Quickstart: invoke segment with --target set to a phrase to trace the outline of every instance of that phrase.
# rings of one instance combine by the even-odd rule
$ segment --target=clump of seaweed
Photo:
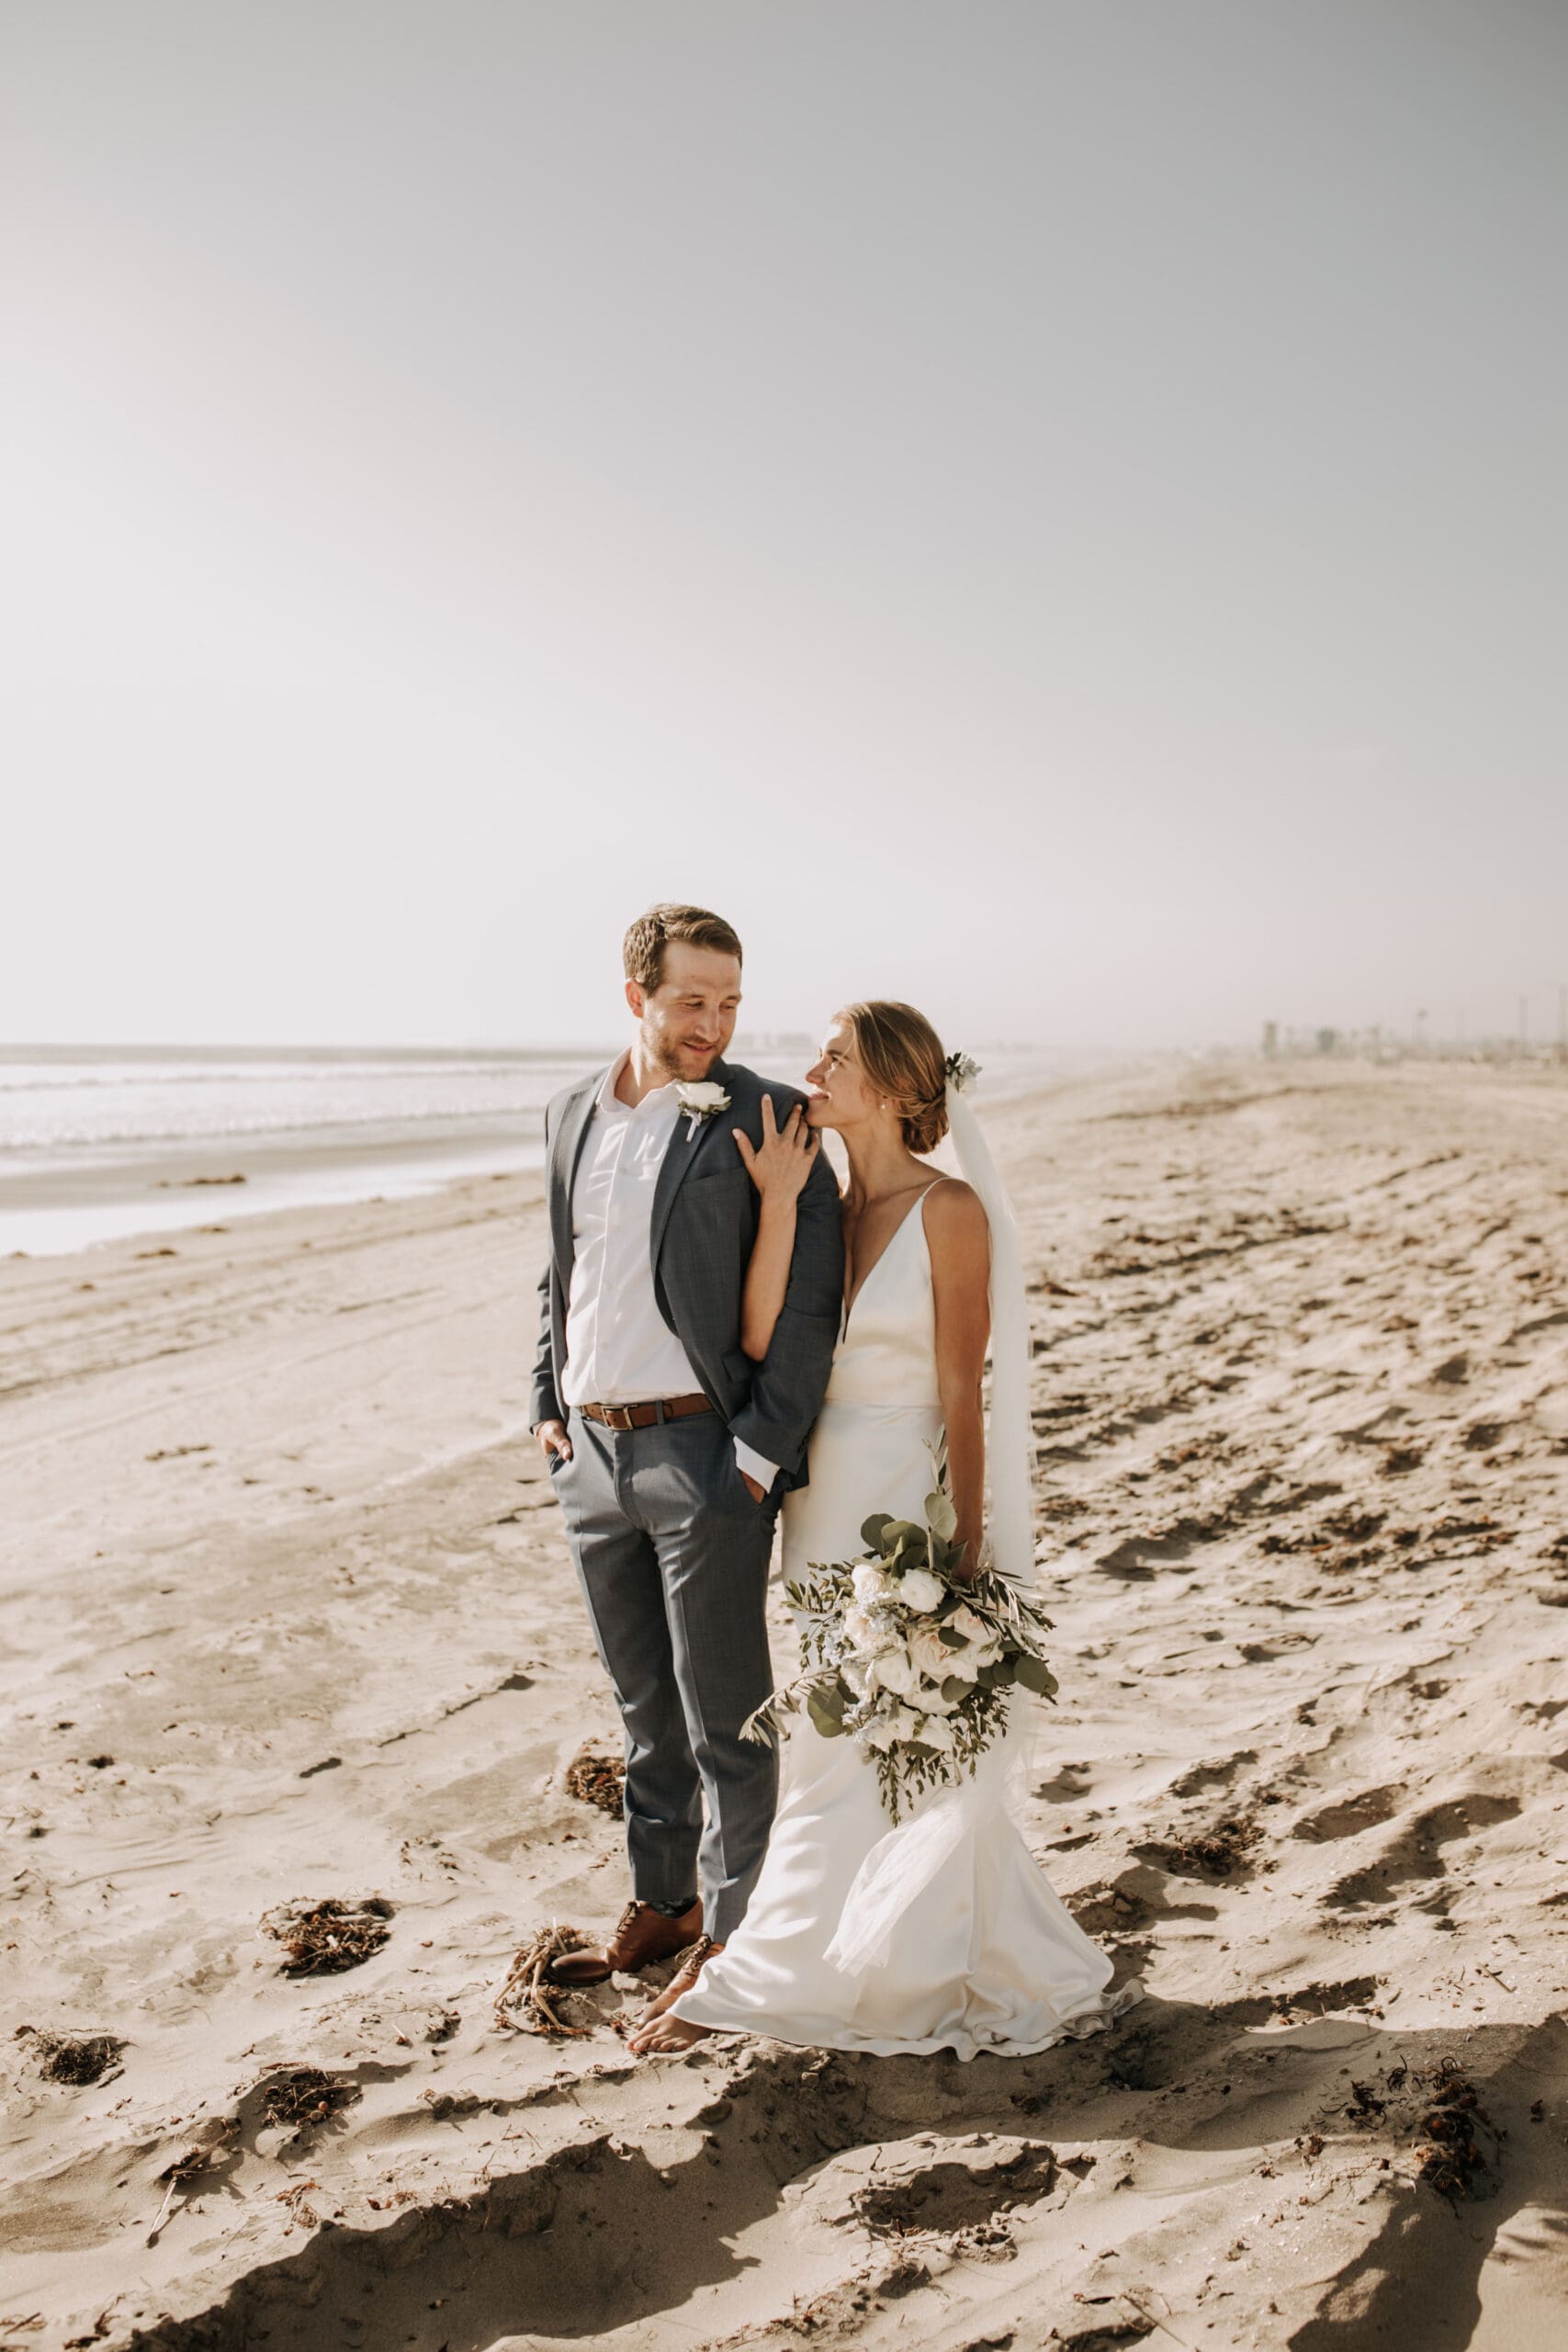
[[[280,1973],[292,1976],[340,1973],[364,1963],[388,1942],[394,1905],[379,1896],[353,1902],[333,1898],[290,1903],[263,1917],[263,1930],[286,1948]]]
[[[1418,2125],[1424,2137],[1418,2178],[1446,2197],[1481,2195],[1490,2186],[1488,2163],[1477,2142],[1477,2126],[1489,2132],[1495,2147],[1501,2136],[1480,2104],[1478,2093],[1455,2059],[1446,2056],[1425,2082],[1436,2086]]]
[[[1224,1817],[1206,1831],[1178,1836],[1159,1850],[1159,1857],[1165,1868],[1187,1874],[1197,1872],[1214,1877],[1228,1876],[1246,1866],[1249,1851],[1263,1837],[1259,1824],[1250,1816],[1238,1815]]]
[[[563,1779],[567,1793],[620,1819],[624,1810],[624,1767],[618,1759],[583,1748],[569,1767]]]
[[[566,1989],[547,1983],[547,1967],[558,1957],[592,1946],[595,1939],[580,1929],[555,1923],[537,1931],[516,1953],[494,2005],[495,2023],[503,2031],[532,2031],[551,2038],[577,2038],[592,2033],[593,2026],[570,2023],[559,2014],[555,2005],[570,1997]]]
[[[333,2075],[310,2066],[284,2070],[266,2078],[261,2087],[263,2114],[269,2124],[287,2124],[298,2130],[327,2120],[361,2097],[359,2086],[346,2077]]]
[[[1496,2150],[1505,2135],[1493,2124],[1459,2061],[1449,2054],[1429,2070],[1414,2069],[1402,2063],[1380,2073],[1375,2083],[1353,2080],[1344,2114],[1353,2128],[1365,2132],[1385,2131],[1415,2146],[1418,2161],[1416,2179],[1447,2197],[1485,2195],[1495,2187],[1495,2171],[1480,2144],[1479,2134],[1484,2132]]]
[[[49,2080],[75,2086],[97,2084],[117,2064],[126,2045],[121,2038],[109,2034],[66,2035],[24,2027],[17,2030],[32,2038],[41,2074]]]

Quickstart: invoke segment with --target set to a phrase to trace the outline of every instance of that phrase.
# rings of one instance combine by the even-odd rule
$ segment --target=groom
[[[661,904],[634,922],[623,943],[626,1001],[637,1024],[631,1046],[607,1069],[555,1097],[545,1118],[551,1255],[540,1282],[541,1320],[530,1417],[555,1484],[602,1660],[614,1686],[626,1734],[625,1807],[633,1896],[605,1945],[558,1958],[553,1980],[577,1985],[642,1968],[694,1944],[720,1946],[743,1917],[771,1829],[777,1789],[774,1750],[741,1739],[740,1726],[773,1687],[763,1607],[774,1520],[784,1490],[805,1482],[805,1446],[827,1385],[841,1310],[843,1254],[837,1187],[819,1159],[802,1192],[787,1295],[765,1359],[755,1363],[740,1351],[741,1293],[758,1222],[758,1198],[733,1137],[761,1143],[764,1087],[752,1071],[723,1061],[740,1004],[742,944],[727,922],[697,907]],[[773,1086],[780,1124],[801,1096]]]

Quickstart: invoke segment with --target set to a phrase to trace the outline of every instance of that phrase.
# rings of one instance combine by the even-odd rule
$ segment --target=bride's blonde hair
[[[934,1150],[948,1132],[945,1059],[942,1045],[928,1020],[914,1007],[897,1001],[867,1001],[843,1007],[838,1017],[850,1026],[858,1057],[870,1081],[898,1113],[904,1142],[912,1152],[923,1155]]]

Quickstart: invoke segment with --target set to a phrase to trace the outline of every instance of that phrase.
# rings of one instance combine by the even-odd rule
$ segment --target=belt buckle
[[[630,1408],[625,1406],[619,1407],[604,1407],[601,1408],[606,1426],[620,1433],[629,1432],[635,1426],[630,1417]]]

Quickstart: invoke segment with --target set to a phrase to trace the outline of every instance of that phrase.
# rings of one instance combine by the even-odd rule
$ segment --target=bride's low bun
[[[894,1001],[870,1001],[844,1007],[840,1016],[851,1026],[859,1060],[870,1081],[897,1110],[906,1147],[919,1156],[933,1151],[948,1133],[945,1057],[941,1041],[926,1018],[914,1007]]]
[[[927,1103],[903,1114],[901,1124],[905,1140],[909,1149],[919,1156],[934,1151],[948,1133],[949,1122],[945,1101],[945,1081],[943,1098],[934,1102]]]

